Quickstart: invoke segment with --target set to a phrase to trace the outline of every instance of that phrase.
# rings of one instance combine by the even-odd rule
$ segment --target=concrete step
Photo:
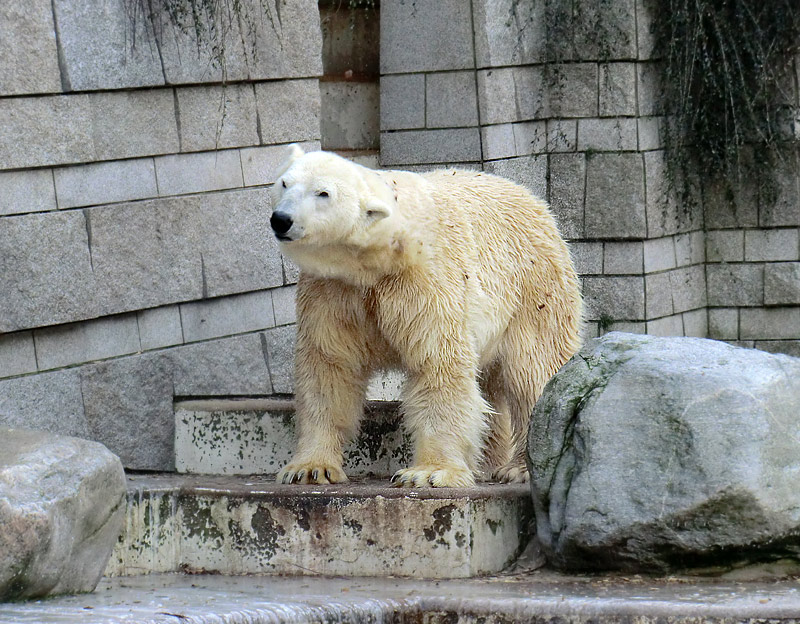
[[[179,473],[229,475],[274,474],[290,460],[295,444],[294,401],[281,399],[215,399],[182,401],[175,404],[175,453],[176,469]],[[368,401],[366,406],[360,434],[344,451],[344,468],[349,477],[366,477],[389,478],[398,470],[411,464],[413,449],[411,438],[403,428],[399,412],[399,403],[395,401]]]
[[[768,582],[741,582],[687,578],[668,579],[603,577],[565,577],[546,572],[525,576],[431,582],[401,579],[376,579],[241,577],[161,575],[128,579],[104,579],[95,593],[20,603],[0,604],[0,622],[7,624],[37,623],[88,624],[118,622],[130,624],[292,624],[319,623],[376,624],[458,624],[528,622],[543,624],[614,624],[625,621],[640,624],[716,624],[797,623],[800,612],[800,584],[790,579]]]
[[[161,474],[129,475],[128,508],[125,529],[106,571],[107,576],[136,575],[164,572],[212,572],[231,575],[266,574],[362,576],[404,576],[420,578],[462,578],[495,573],[507,567],[524,546],[533,510],[527,484],[484,484],[464,489],[402,489],[387,487],[387,481],[356,480],[348,484],[320,486],[293,486],[276,484],[274,478]]]

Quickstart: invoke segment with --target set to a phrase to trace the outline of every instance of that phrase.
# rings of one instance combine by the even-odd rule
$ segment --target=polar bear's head
[[[377,173],[329,152],[305,152],[298,146],[292,144],[290,156],[279,170],[273,190],[273,211],[270,221],[274,234],[281,243],[282,250],[304,269],[318,274],[322,273],[331,274],[331,269],[321,267],[338,261],[345,252],[355,256],[362,250],[372,249],[381,244],[387,234],[395,206],[394,193]]]
[[[279,241],[292,245],[330,245],[338,243],[356,244],[374,224],[392,215],[392,208],[380,186],[385,186],[381,181],[371,179],[369,170],[332,153],[319,151],[306,154],[298,145],[291,145],[291,154],[280,170],[274,189],[274,210],[270,220],[271,227]]]

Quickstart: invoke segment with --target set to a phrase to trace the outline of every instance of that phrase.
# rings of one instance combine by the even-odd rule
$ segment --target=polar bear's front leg
[[[481,396],[472,366],[460,369],[449,362],[439,371],[428,370],[411,375],[407,385],[403,404],[407,424],[415,439],[415,459],[412,467],[398,471],[391,480],[398,486],[419,487],[462,487],[475,485],[475,476],[487,426],[486,412],[490,409]]]
[[[363,411],[363,404],[370,369],[368,365],[369,351],[365,344],[363,311],[360,304],[362,297],[351,288],[341,283],[301,276],[297,294],[297,338],[295,362],[297,449],[291,461],[277,476],[278,481],[284,483],[336,483],[348,480],[342,468],[342,447],[357,431]]]

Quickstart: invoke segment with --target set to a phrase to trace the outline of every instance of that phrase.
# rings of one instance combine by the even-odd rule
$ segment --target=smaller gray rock
[[[55,594],[93,591],[101,576],[124,524],[126,483],[120,460],[99,443],[74,438],[57,436],[43,432],[0,428],[0,601],[39,597]]]
[[[697,338],[660,338],[614,332],[592,341],[554,376],[534,409],[529,436],[529,457],[538,539],[551,563],[565,569],[617,569],[652,573],[678,569],[735,565],[782,558],[800,561],[800,360]]]

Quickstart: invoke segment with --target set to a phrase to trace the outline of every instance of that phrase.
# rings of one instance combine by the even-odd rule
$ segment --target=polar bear
[[[442,170],[423,173],[371,170],[328,152],[305,152],[291,145],[291,155],[277,174],[270,222],[282,251],[301,268],[297,289],[297,326],[295,375],[298,439],[293,459],[277,476],[284,483],[332,483],[348,481],[342,467],[342,445],[358,431],[368,381],[376,370],[400,367],[408,374],[402,397],[402,413],[415,445],[414,466],[398,471],[391,480],[399,487],[467,487],[485,473],[502,482],[527,480],[525,441],[531,410],[549,378],[578,350],[582,307],[578,281],[567,248],[545,203],[512,182],[480,171]]]

